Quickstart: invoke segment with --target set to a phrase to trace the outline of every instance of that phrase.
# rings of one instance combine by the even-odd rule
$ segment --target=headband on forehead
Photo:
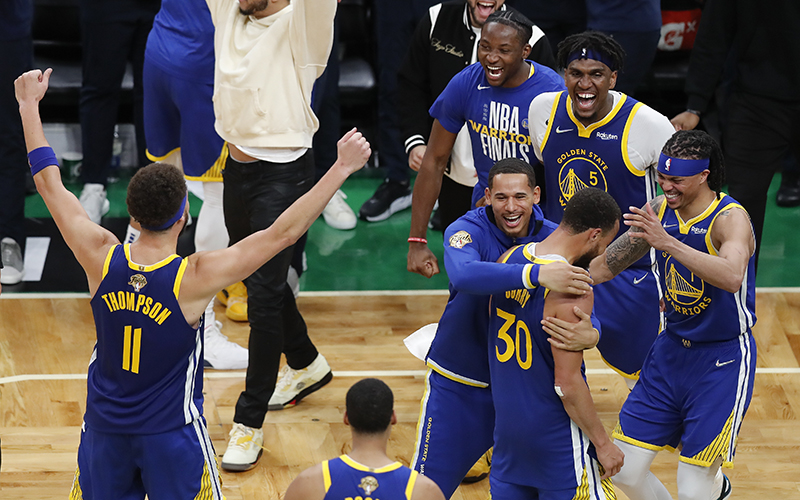
[[[180,206],[176,213],[167,221],[163,224],[159,226],[148,226],[142,225],[143,228],[152,231],[158,231],[166,229],[170,227],[177,222],[184,213],[188,197],[188,191],[186,197],[184,197]]]
[[[583,47],[580,49],[570,54],[567,60],[566,65],[568,66],[572,61],[580,59],[592,59],[601,62],[607,66],[613,71],[619,70],[613,60],[604,53]]]
[[[710,161],[708,158],[704,159],[684,159],[674,158],[661,153],[658,164],[657,170],[665,175],[680,177],[689,177],[701,173],[708,168]]]

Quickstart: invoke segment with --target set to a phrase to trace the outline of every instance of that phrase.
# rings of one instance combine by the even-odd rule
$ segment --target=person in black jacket
[[[723,141],[730,196],[738,200],[750,215],[755,233],[757,259],[763,230],[768,190],[774,173],[782,167],[785,155],[790,152],[800,160],[800,123],[795,119],[800,110],[800,95],[793,87],[800,78],[800,4],[795,0],[778,0],[767,7],[748,0],[725,1],[707,0],[692,53],[685,89],[688,96],[687,110],[671,119],[676,129],[694,129],[715,93],[728,53],[733,52],[737,74],[726,109],[727,121],[723,131]]]
[[[396,107],[400,111],[400,125],[409,167],[415,171],[419,169],[433,122],[427,111],[453,76],[469,65],[477,61],[477,45],[484,22],[493,11],[511,9],[501,0],[454,0],[432,6],[418,24],[398,75]],[[469,147],[459,149],[459,142],[456,146],[444,179],[439,201],[442,229],[471,209],[470,199],[476,179]],[[411,191],[409,185],[409,172],[403,165],[390,165],[387,177],[373,196],[361,208],[360,216],[368,221],[382,220],[411,205]],[[529,58],[541,64],[556,68],[550,45],[543,32],[534,25],[530,44],[532,48]]]

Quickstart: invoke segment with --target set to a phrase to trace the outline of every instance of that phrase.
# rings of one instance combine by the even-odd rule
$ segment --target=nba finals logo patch
[[[127,284],[132,286],[137,293],[147,284],[147,280],[142,274],[136,274],[131,277],[131,281]]]
[[[450,237],[449,241],[449,245],[454,248],[461,249],[466,245],[472,242],[470,234],[463,230],[456,233]]]
[[[372,476],[364,476],[358,486],[364,491],[366,495],[369,495],[376,490],[379,486],[378,482],[376,478]]]

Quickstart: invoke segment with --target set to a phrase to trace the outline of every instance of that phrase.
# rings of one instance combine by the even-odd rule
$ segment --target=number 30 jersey
[[[203,317],[195,327],[188,324],[178,303],[178,296],[187,261],[175,254],[154,265],[144,266],[134,263],[130,256],[130,245],[115,245],[109,252],[104,265],[101,283],[91,301],[97,336],[88,371],[88,389],[85,422],[91,428],[102,432],[134,434],[153,434],[175,429],[190,423],[202,415],[203,400],[202,389],[202,345]]]

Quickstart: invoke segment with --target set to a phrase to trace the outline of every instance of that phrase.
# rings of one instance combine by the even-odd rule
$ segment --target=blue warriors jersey
[[[487,185],[489,169],[498,161],[507,158],[519,158],[529,163],[536,163],[536,158],[531,149],[531,141],[528,129],[528,110],[531,100],[541,93],[564,90],[563,79],[553,70],[529,60],[532,75],[523,83],[515,88],[492,87],[486,79],[483,67],[478,63],[470,65],[455,76],[436,100],[429,112],[448,131],[456,135],[467,124],[478,182],[473,193],[473,205],[482,196]]]
[[[410,500],[418,473],[404,466],[398,462],[378,469],[373,469],[354,461],[345,454],[338,458],[322,462],[323,477],[325,492],[324,500]]]
[[[555,222],[560,222],[566,204],[576,192],[589,187],[598,188],[610,193],[624,212],[630,206],[641,207],[656,195],[655,169],[638,167],[629,156],[627,140],[632,119],[643,104],[621,93],[611,112],[602,120],[586,128],[574,115],[571,100],[567,92],[561,92],[555,99],[541,148],[545,174],[546,195],[543,210],[547,218]],[[634,265],[643,268],[649,268],[652,261],[646,256]],[[627,226],[621,225],[618,235],[626,231]]]
[[[582,487],[582,491],[599,493],[585,498],[603,497],[614,491],[610,483],[601,482],[596,464],[589,456],[591,443],[576,424],[572,422],[555,390],[555,365],[547,333],[540,328],[548,289],[537,287],[531,290],[514,290],[492,296],[491,307],[489,354],[492,392],[495,409],[494,453],[491,474],[504,482],[530,486],[545,490],[559,490]],[[504,262],[513,263],[534,262],[543,265],[565,259],[558,255],[535,256],[535,243],[515,247]]]
[[[162,0],[160,10],[155,17],[147,42],[145,57],[148,61],[155,64],[163,70],[175,76],[200,82],[213,83],[215,58],[213,41],[214,37],[214,28],[209,10],[205,0]]]
[[[131,261],[129,245],[115,245],[109,252],[104,264],[102,280],[91,302],[97,333],[97,342],[89,365],[86,424],[96,430],[109,433],[150,434],[168,431],[191,423],[202,415],[203,399],[202,341],[203,321],[193,327],[187,323],[178,302],[178,295],[187,261],[175,254],[151,266],[141,266]]]
[[[659,276],[664,292],[666,307],[666,330],[690,341],[701,342],[715,342],[733,339],[746,332],[755,324],[755,257],[751,254],[740,289],[734,294],[711,285],[695,275],[669,253],[657,250],[656,255]],[[704,212],[685,222],[676,211],[668,207],[665,199],[658,214],[667,233],[689,246],[702,252],[717,255],[711,236],[713,224],[721,212],[733,208],[744,209],[732,198],[723,194],[720,199],[716,199]]]
[[[487,360],[488,297],[492,294],[511,289],[531,287],[530,274],[532,266],[529,262],[516,265],[498,265],[496,261],[511,246],[532,241],[541,241],[554,231],[556,225],[544,219],[540,208],[534,204],[527,237],[514,240],[501,231],[495,223],[491,207],[483,207],[470,211],[448,227],[445,232],[444,249],[445,266],[450,280],[450,296],[427,357],[428,366],[447,378],[478,387],[488,387],[489,371]]]

